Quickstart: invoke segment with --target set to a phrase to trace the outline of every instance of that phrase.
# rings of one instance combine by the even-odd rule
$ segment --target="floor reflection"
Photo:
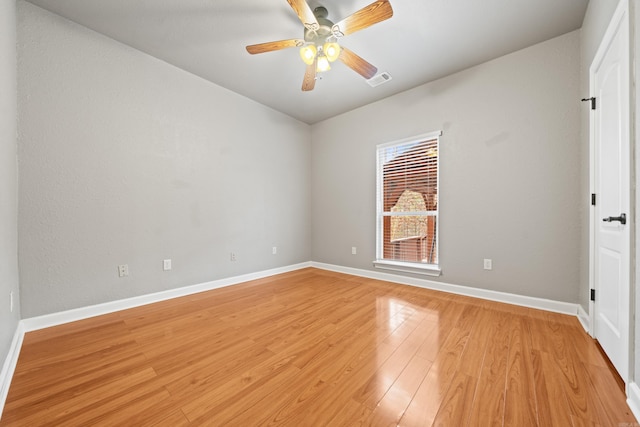
[[[368,396],[366,402],[372,403],[373,417],[392,423],[399,421],[410,408],[411,401],[418,395],[422,403],[419,408],[412,408],[408,419],[425,420],[434,418],[441,399],[446,390],[440,390],[439,371],[433,364],[435,354],[433,350],[439,346],[439,311],[437,302],[425,301],[421,304],[394,297],[382,296],[376,298],[376,323],[378,332],[377,369],[369,382],[370,389],[364,393]]]

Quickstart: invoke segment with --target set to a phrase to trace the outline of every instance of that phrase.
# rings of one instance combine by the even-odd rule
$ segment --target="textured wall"
[[[375,145],[441,129],[440,230],[441,280],[445,282],[562,301],[577,302],[579,282],[579,241],[582,224],[578,217],[580,117],[579,88],[579,30],[416,88],[312,126],[312,258],[316,261],[371,270],[375,252]],[[493,271],[483,271],[483,258],[493,258]],[[358,247],[358,255],[350,255],[352,245]]]
[[[20,0],[18,4],[18,82],[20,211],[19,248],[23,317],[30,317],[297,263],[310,260],[309,243],[310,131],[309,126]],[[117,264],[129,264],[130,277],[117,277]],[[162,260],[171,257],[174,270],[162,272]],[[272,246],[278,246],[278,255],[271,255]],[[237,261],[230,261],[230,252],[236,252]]]
[[[0,0],[0,370],[7,354],[20,316],[18,284],[17,237],[17,211],[18,201],[17,196],[16,109],[16,27],[15,0]],[[14,311],[10,311],[10,292],[14,292]]]

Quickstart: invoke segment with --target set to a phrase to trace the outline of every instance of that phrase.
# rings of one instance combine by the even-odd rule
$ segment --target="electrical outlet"
[[[492,270],[492,260],[490,259],[484,259],[484,269],[487,270]]]
[[[230,254],[230,261],[236,261],[236,254],[232,252]]]
[[[123,264],[125,265],[119,265],[118,268],[118,273],[119,277],[125,277],[129,276],[129,273],[128,264]]]
[[[278,247],[274,246],[272,248],[272,254],[275,255],[277,254],[277,248]]]
[[[170,259],[165,259],[163,262],[163,269],[164,271],[168,271],[172,269],[172,260]]]
[[[354,247],[352,247],[351,251],[352,255],[356,255],[357,253],[357,249],[354,245]]]

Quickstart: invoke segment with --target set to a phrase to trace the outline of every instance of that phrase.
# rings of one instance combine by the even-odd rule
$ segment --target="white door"
[[[590,68],[591,95],[595,97],[595,108],[592,112],[592,184],[596,199],[592,217],[593,247],[593,285],[595,289],[595,300],[593,307],[594,335],[626,383],[629,378],[630,289],[630,177],[629,90],[629,35],[628,0],[621,0]]]

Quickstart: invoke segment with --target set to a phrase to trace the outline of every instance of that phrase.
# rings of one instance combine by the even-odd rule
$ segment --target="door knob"
[[[615,217],[611,217],[603,218],[604,223],[605,222],[609,222],[618,221],[622,224],[626,224],[626,215],[627,214],[623,213],[619,215],[621,216]]]

